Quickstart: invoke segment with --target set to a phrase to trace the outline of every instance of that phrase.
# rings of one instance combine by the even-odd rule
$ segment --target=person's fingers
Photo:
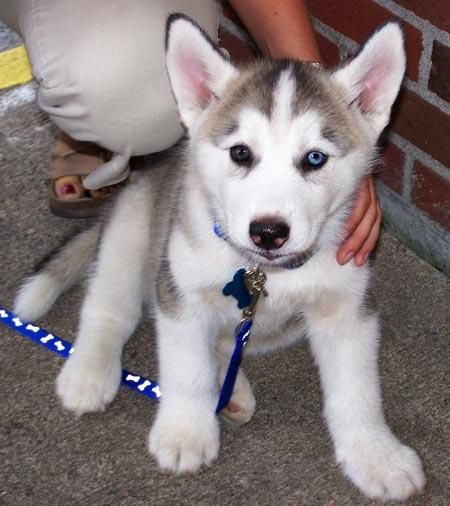
[[[375,185],[372,175],[368,180],[368,184],[371,197],[371,201],[374,202],[378,205],[379,204],[378,201],[376,193]]]
[[[348,219],[346,225],[346,238],[349,238],[355,230],[363,218],[370,206],[372,202],[372,197],[370,189],[370,178],[368,178],[363,180],[358,191],[358,194],[353,208],[351,214]]]
[[[336,257],[338,262],[342,265],[346,263],[353,257],[358,256],[358,260],[357,265],[361,265],[365,262],[364,257],[366,257],[375,246],[379,231],[379,226],[374,228],[377,220],[381,220],[381,213],[376,196],[374,184],[372,178],[369,178],[362,183],[356,203],[349,221],[351,227],[351,231],[346,240],[339,249]],[[363,246],[365,246],[363,254],[359,253]]]
[[[367,260],[370,254],[376,246],[380,232],[381,227],[382,215],[381,209],[379,203],[377,203],[377,209],[378,215],[376,220],[370,232],[369,236],[365,242],[362,246],[359,252],[355,258],[355,264],[358,266],[362,266]]]
[[[361,221],[350,237],[349,237],[345,243],[345,251],[352,253],[353,256],[359,255],[361,248],[368,238],[377,220],[378,216],[377,205],[369,207],[369,208]],[[351,257],[348,259],[348,253],[344,253],[345,260],[348,261]]]

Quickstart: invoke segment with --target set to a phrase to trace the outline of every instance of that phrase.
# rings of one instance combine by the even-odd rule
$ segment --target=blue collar
[[[293,270],[298,268],[304,265],[313,255],[314,251],[309,252],[304,254],[300,257],[296,258],[292,263],[282,266],[278,267],[282,268],[289,270]],[[227,237],[223,230],[221,225],[219,221],[215,219],[213,226],[213,230],[216,236],[226,241],[227,241]]]

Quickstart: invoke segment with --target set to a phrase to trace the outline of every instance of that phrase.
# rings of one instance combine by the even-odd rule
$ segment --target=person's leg
[[[217,17],[214,0],[135,0],[131,3],[123,0],[9,0],[0,5],[0,17],[23,36],[38,85],[38,104],[64,132],[74,139],[93,142],[113,152],[112,158],[94,171],[84,182],[87,188],[94,189],[123,180],[126,176],[130,156],[160,151],[175,143],[183,134],[165,70],[164,55],[166,19],[170,13],[183,12],[201,24],[213,39],[217,39]]]

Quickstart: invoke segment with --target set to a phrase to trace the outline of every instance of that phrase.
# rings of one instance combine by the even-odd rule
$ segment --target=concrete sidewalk
[[[283,353],[250,361],[245,366],[255,388],[258,405],[255,417],[249,425],[239,428],[222,423],[222,446],[219,460],[212,468],[192,477],[173,478],[160,474],[146,449],[146,439],[156,408],[153,402],[124,389],[105,413],[84,416],[80,419],[62,411],[54,394],[54,380],[63,361],[5,327],[0,327],[0,364],[2,372],[0,438],[0,505],[74,504],[92,505],[247,504],[357,505],[372,504],[343,478],[334,462],[329,438],[321,418],[321,400],[317,373],[306,345]],[[373,291],[381,314],[383,333],[380,367],[387,415],[390,425],[403,441],[415,447],[423,458],[429,482],[425,495],[408,503],[442,505],[450,503],[449,428],[449,314],[450,284],[447,278],[419,259],[388,234],[384,234],[374,265]],[[44,182],[47,172],[49,151],[55,135],[55,129],[33,103],[14,104],[1,119],[0,147],[2,202],[0,209],[1,272],[0,305],[10,308],[19,283],[37,262],[69,235],[85,226],[84,221],[59,219],[48,212]],[[73,340],[83,290],[79,288],[68,292],[39,324],[64,338]],[[145,323],[127,346],[123,367],[150,377],[157,377],[151,326]]]
[[[307,347],[299,346],[283,353],[248,361],[245,366],[255,391],[258,405],[254,419],[245,427],[235,427],[222,423],[222,444],[219,460],[214,466],[192,477],[173,478],[159,473],[146,448],[146,438],[157,408],[152,401],[123,389],[105,413],[83,416],[80,420],[61,410],[54,392],[54,382],[62,360],[5,327],[0,326],[0,365],[2,372],[0,391],[0,505],[11,505],[222,505],[369,505],[377,502],[367,500],[343,477],[334,461],[330,441],[321,418],[321,400],[318,376]],[[425,494],[408,502],[415,505],[450,505],[450,462],[449,399],[450,355],[449,314],[450,284],[448,279],[418,258],[389,235],[384,233],[375,261],[373,291],[381,316],[383,332],[380,366],[387,418],[392,428],[402,440],[417,449],[424,461],[428,484]],[[55,217],[48,210],[45,184],[50,149],[57,131],[33,103],[33,83],[0,93],[0,187],[2,191],[0,210],[0,305],[10,308],[20,282],[33,266],[66,238],[87,225],[83,220],[67,220]],[[150,323],[144,323],[127,346],[123,363],[124,367],[152,378],[157,378],[153,331]],[[39,324],[63,338],[74,340],[83,292],[81,287],[67,293]],[[0,50],[20,43],[4,30],[0,35]]]

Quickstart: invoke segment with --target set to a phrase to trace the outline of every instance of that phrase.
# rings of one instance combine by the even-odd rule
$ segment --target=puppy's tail
[[[51,257],[39,272],[25,279],[15,299],[14,312],[23,319],[27,321],[32,321],[46,313],[61,294],[82,279],[87,272],[95,257],[97,244],[100,234],[100,225],[97,225],[79,234],[69,241]]]

